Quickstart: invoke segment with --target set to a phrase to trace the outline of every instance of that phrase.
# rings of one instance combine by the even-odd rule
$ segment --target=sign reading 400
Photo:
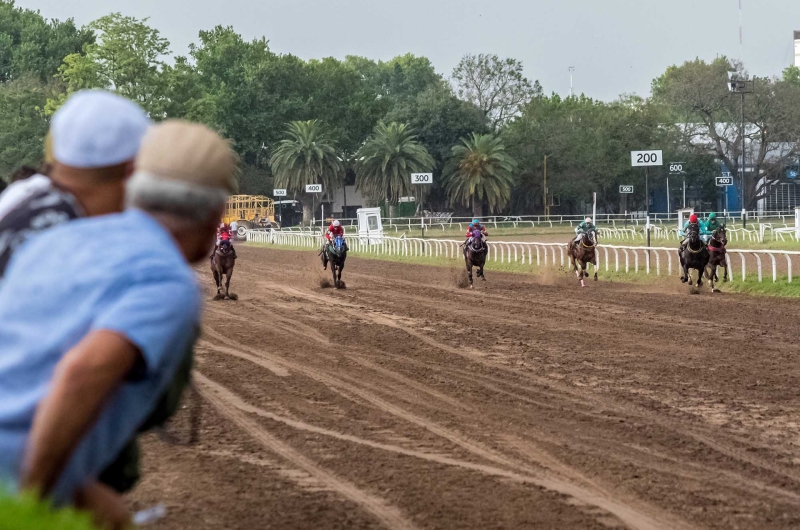
[[[323,189],[322,184],[306,184],[305,189],[306,193],[322,193]]]
[[[663,166],[663,161],[662,150],[651,150],[647,151],[631,151],[631,163],[633,167],[642,166]]]

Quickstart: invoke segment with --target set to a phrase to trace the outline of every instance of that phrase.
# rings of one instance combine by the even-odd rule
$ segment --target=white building
[[[795,66],[800,68],[800,31],[794,31],[794,44],[795,60],[794,62]]]

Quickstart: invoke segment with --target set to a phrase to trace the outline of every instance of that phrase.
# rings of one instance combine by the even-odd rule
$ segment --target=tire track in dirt
[[[651,411],[635,405],[584,391],[551,379],[546,379],[529,374],[523,376],[542,386],[558,390],[561,394],[560,399],[573,399],[575,406],[591,406],[603,409],[610,409],[622,414],[651,422],[655,422],[664,428],[676,430],[718,452],[728,457],[753,466],[761,468],[796,482],[800,483],[800,473],[794,473],[784,467],[775,465],[721,440],[710,438],[706,429],[688,428],[678,422],[670,420],[662,416],[654,416]],[[420,332],[401,325],[397,321],[368,309],[352,309],[355,305],[325,296],[305,292],[299,289],[282,287],[282,290],[295,296],[319,303],[336,306],[339,311],[349,314],[353,317],[368,320],[374,323],[402,331],[428,345],[448,353],[518,376],[518,372],[504,365],[486,358],[485,354],[472,348],[457,348],[441,342]],[[751,443],[742,439],[735,442],[751,447]],[[765,484],[753,484],[763,489]],[[281,287],[275,283],[276,288]]]
[[[258,357],[266,358],[292,372],[302,373],[308,377],[324,384],[344,397],[349,398],[354,395],[379,409],[403,420],[421,427],[483,459],[508,468],[522,471],[533,476],[541,475],[541,470],[534,469],[528,464],[515,460],[490,449],[453,431],[410,412],[362,389],[356,388],[349,382],[341,381],[310,368],[255,350],[226,337],[207,325],[206,330],[216,339],[235,349],[242,350]],[[541,482],[541,487],[573,497],[580,503],[597,507],[616,516],[631,528],[642,529],[686,529],[693,528],[690,524],[656,508],[648,506],[646,511],[606,496],[604,492],[585,490],[579,486],[565,481],[551,479],[551,482]],[[648,512],[658,513],[657,517],[648,515]],[[642,502],[637,502],[637,506],[643,506]],[[669,520],[669,525],[661,522]]]
[[[726,456],[747,464],[761,468],[792,480],[800,480],[795,474],[784,468],[764,461],[722,441],[713,439],[696,428],[689,429],[674,422],[660,417],[654,418],[650,411],[628,403],[622,403],[595,395],[553,380],[525,374],[525,377],[546,388],[557,389],[557,393],[552,395],[559,398],[562,405],[565,400],[572,400],[577,411],[584,407],[584,414],[602,418],[585,407],[615,411],[626,416],[657,423],[665,429],[673,429]],[[488,359],[482,354],[474,350],[456,348],[400,324],[389,316],[342,301],[292,288],[272,283],[271,288],[278,288],[298,298],[304,298],[317,303],[336,306],[338,310],[351,316],[402,331],[430,346],[454,355],[460,356],[471,361],[476,361],[489,367],[506,371],[509,375],[520,376],[518,372]],[[782,497],[796,505],[800,497],[792,492],[776,488],[757,480],[733,473],[738,482],[747,484],[759,491]],[[492,459],[473,446],[461,446],[482,457]],[[461,445],[456,439],[443,436],[452,442]],[[514,398],[527,400],[517,394],[511,394]],[[719,473],[730,474],[727,470],[718,469]],[[442,436],[439,431],[431,430],[436,434]],[[531,387],[519,387],[529,391]],[[428,428],[419,422],[413,423]],[[502,465],[502,461],[492,460]],[[509,387],[509,381],[504,382]]]
[[[315,464],[306,457],[268,433],[255,422],[251,420],[241,411],[216,391],[215,384],[199,373],[195,372],[196,381],[201,395],[221,413],[266,448],[307,473],[329,488],[361,506],[389,528],[401,530],[414,530],[418,528],[396,508],[388,505],[384,500],[361,490],[354,485],[334,475]]]
[[[242,361],[272,364],[283,357],[332,377],[341,385],[336,388],[290,366],[280,366],[296,377],[286,388],[295,396],[283,401],[280,393],[258,390],[260,370],[247,375],[244,395],[270,410],[293,411],[290,415],[344,433],[374,433],[377,440],[435,450],[449,446],[443,443],[416,443],[408,437],[385,436],[394,431],[427,440],[416,428],[393,427],[381,406],[347,391],[355,389],[436,423],[501,456],[502,462],[487,462],[488,466],[520,474],[523,462],[545,468],[570,483],[582,484],[583,470],[603,488],[607,481],[615,498],[624,499],[630,485],[636,496],[711,527],[781,527],[782,512],[798,504],[798,480],[792,462],[800,458],[792,443],[795,398],[774,385],[787,383],[774,367],[790,361],[789,345],[778,336],[760,336],[789,322],[778,313],[790,307],[783,302],[766,305],[741,297],[690,298],[646,292],[636,287],[600,285],[581,300],[589,305],[601,303],[607,315],[583,319],[593,329],[586,341],[568,342],[558,330],[574,320],[582,302],[563,294],[564,286],[516,280],[512,275],[502,275],[480,296],[441,286],[449,273],[433,268],[354,260],[354,266],[379,275],[357,273],[349,291],[320,291],[297,253],[271,252],[268,259],[288,266],[271,267],[272,275],[256,274],[248,262],[241,279],[253,285],[242,303],[216,305],[214,322],[226,322],[223,334],[262,353],[262,343],[274,357],[263,358],[250,351]],[[684,332],[710,320],[685,315],[736,315],[753,314],[733,330],[721,328],[719,349],[731,348],[727,357],[717,352],[707,359]],[[465,304],[473,305],[487,317],[489,356],[453,356],[465,337],[455,332],[470,313]],[[322,390],[320,384],[357,406],[343,428],[313,408]],[[217,357],[207,368],[222,371],[226,385],[237,389],[236,374],[244,366],[237,362],[227,368]],[[757,364],[740,380],[732,368],[754,360],[754,350],[770,364]],[[318,348],[325,342],[349,343],[345,326],[358,325],[352,348]],[[484,464],[454,447],[452,454],[457,461]],[[327,401],[349,412],[347,403],[328,393]],[[369,429],[364,418],[376,418],[382,430]],[[404,327],[429,338],[433,344],[408,334]],[[539,297],[533,312],[523,298]],[[272,350],[271,342],[291,340]],[[667,307],[679,303],[685,308],[680,312]],[[228,344],[226,353],[235,354],[239,349]],[[350,477],[347,466],[336,469]],[[416,505],[403,505],[412,514]],[[507,470],[503,462],[517,465]]]
[[[198,373],[197,378],[204,396],[211,392],[220,400],[242,412],[252,414],[285,424],[296,429],[407,456],[469,470],[522,483],[528,483],[572,497],[580,503],[598,508],[614,515],[629,528],[641,530],[649,530],[693,528],[687,524],[674,520],[664,521],[671,518],[662,513],[660,518],[655,518],[626,504],[616,501],[604,491],[598,489],[588,490],[579,485],[555,478],[541,475],[521,474],[490,466],[457,460],[446,456],[422,452],[367,440],[311,425],[303,422],[280,416],[250,405],[227,389]],[[571,477],[580,480],[586,479],[577,473],[570,473]],[[560,466],[563,471],[566,466]]]

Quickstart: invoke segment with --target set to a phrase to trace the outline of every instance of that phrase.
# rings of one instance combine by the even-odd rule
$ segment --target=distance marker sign
[[[631,151],[631,165],[635,167],[642,166],[663,166],[663,161],[662,150],[651,150],[647,151]]]
[[[733,177],[731,176],[717,176],[716,179],[716,185],[721,187],[734,185],[733,184]]]
[[[433,173],[411,173],[411,184],[433,184]]]
[[[322,184],[306,184],[305,189],[306,193],[322,193],[323,189],[322,188]]]
[[[274,189],[273,192],[273,196],[278,197],[283,197],[287,196],[287,190],[285,189]]]
[[[634,186],[632,185],[620,185],[619,188],[619,193],[624,194],[630,194],[634,192]]]

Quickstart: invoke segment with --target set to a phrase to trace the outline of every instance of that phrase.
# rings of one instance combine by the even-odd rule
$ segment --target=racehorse
[[[585,287],[584,277],[588,278],[589,274],[586,270],[588,263],[592,263],[594,267],[594,280],[597,281],[597,255],[596,248],[597,232],[592,230],[581,238],[579,242],[573,242],[568,245],[568,254],[575,273],[579,279],[582,287]],[[579,261],[581,266],[580,273],[578,270],[578,265]]]
[[[699,228],[697,224],[691,224],[689,227],[688,240],[683,251],[679,251],[679,259],[684,273],[681,277],[681,281],[685,283],[688,282],[694,292],[694,288],[690,274],[690,269],[698,270],[697,288],[702,287],[702,277],[707,265],[709,261],[709,253],[708,249],[699,236]]]
[[[726,231],[726,227],[723,225],[715,230],[712,234],[707,245],[709,256],[708,266],[706,270],[706,276],[710,281],[712,293],[719,290],[715,288],[715,282],[719,281],[717,274],[717,267],[721,267],[724,269],[723,282],[728,282],[728,272],[726,256],[726,246],[727,242]]]
[[[473,267],[477,267],[477,277],[485,281],[484,268],[488,252],[488,246],[483,239],[481,233],[475,233],[468,241],[464,243],[464,253],[466,269],[468,274],[469,284],[471,290],[473,287],[473,276],[472,271]]]
[[[229,292],[229,286],[236,259],[233,247],[229,240],[222,240],[217,248],[211,261],[211,268],[217,289],[217,294],[214,299],[219,300],[225,299],[238,300],[238,295]],[[222,285],[223,275],[225,276],[224,295]]]
[[[341,279],[342,271],[345,265],[347,254],[347,248],[343,236],[337,235],[329,245],[326,245],[327,259],[330,264],[334,285],[337,289],[345,286]]]

